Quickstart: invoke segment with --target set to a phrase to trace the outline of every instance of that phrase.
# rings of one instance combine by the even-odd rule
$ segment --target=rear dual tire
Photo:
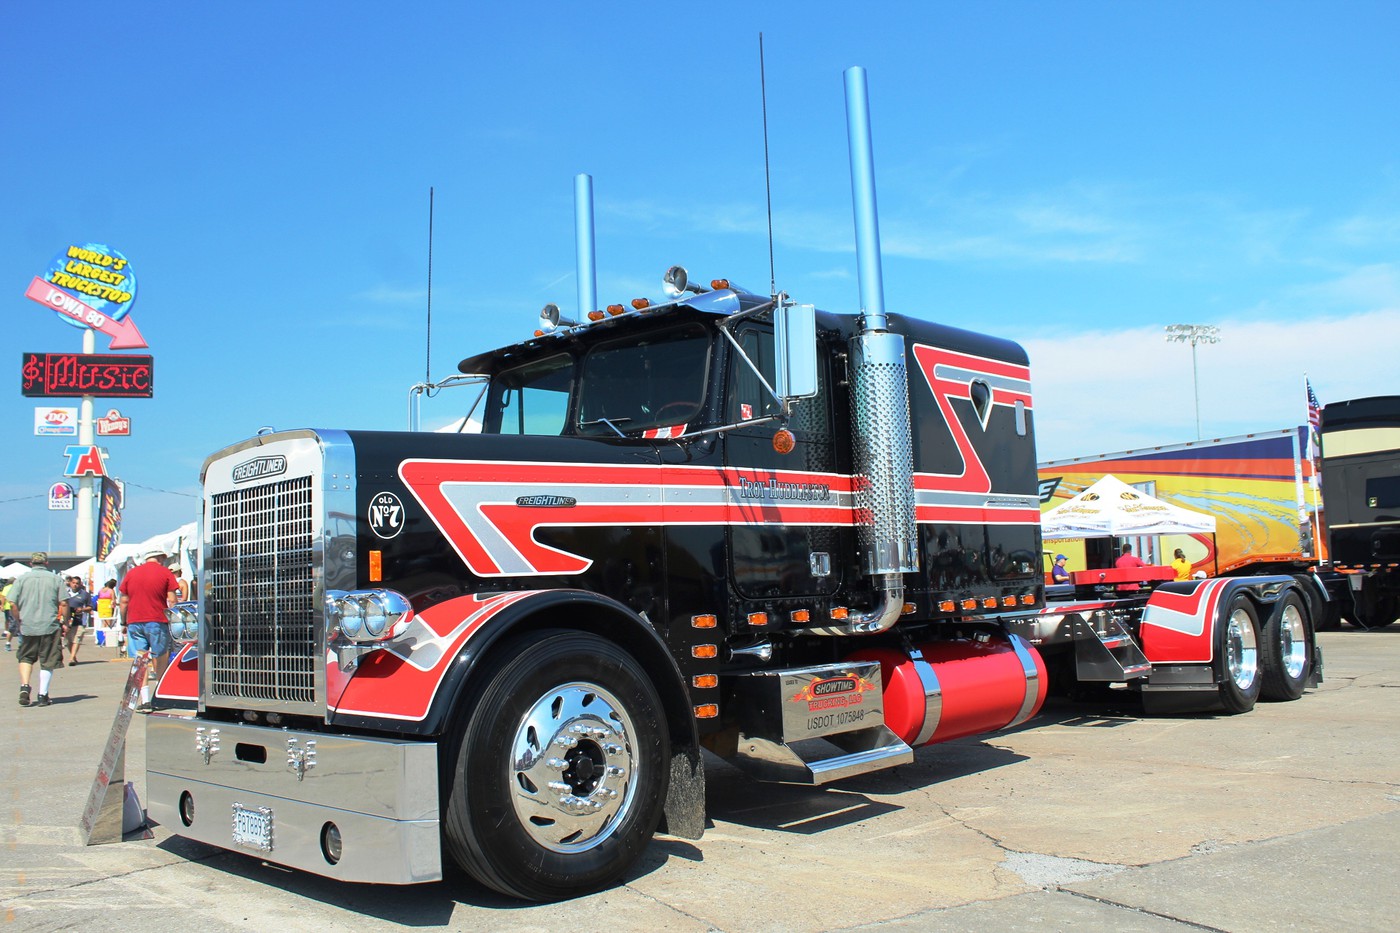
[[[1297,594],[1288,593],[1275,604],[1263,628],[1259,651],[1261,668],[1261,698],[1267,701],[1289,701],[1298,699],[1302,694],[1311,671],[1312,655],[1307,612],[1302,600]]]
[[[1247,597],[1240,593],[1233,598],[1225,618],[1217,629],[1215,672],[1218,682],[1219,703],[1228,714],[1241,714],[1251,710],[1259,698],[1262,687],[1259,665],[1259,626],[1254,605]]]

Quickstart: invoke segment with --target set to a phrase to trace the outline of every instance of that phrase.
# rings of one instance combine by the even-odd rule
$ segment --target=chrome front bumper
[[[411,884],[442,879],[437,744],[352,737],[225,723],[156,714],[147,718],[147,806],[152,817],[174,834],[283,865],[340,880],[386,884]],[[234,842],[235,810],[270,810],[269,848]],[[335,864],[327,857],[322,841],[327,822],[339,829],[342,853]],[[187,793],[192,804],[192,819],[181,803]]]

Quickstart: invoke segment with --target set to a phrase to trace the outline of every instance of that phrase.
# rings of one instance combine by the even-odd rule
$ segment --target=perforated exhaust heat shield
[[[850,340],[849,372],[856,475],[856,497],[858,541],[864,574],[875,576],[918,571],[917,534],[907,371],[903,335],[880,330],[864,330]]]

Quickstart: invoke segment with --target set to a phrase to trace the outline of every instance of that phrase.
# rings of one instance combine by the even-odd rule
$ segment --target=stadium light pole
[[[1192,353],[1193,383],[1193,392],[1195,399],[1195,412],[1197,439],[1201,439],[1198,378],[1196,347],[1198,343],[1219,343],[1219,327],[1212,325],[1184,324],[1172,324],[1165,327],[1167,342],[1190,343]]]

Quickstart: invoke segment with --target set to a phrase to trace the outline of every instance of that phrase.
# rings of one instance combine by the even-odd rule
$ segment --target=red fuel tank
[[[912,656],[891,648],[869,648],[850,655],[851,660],[878,660],[881,665],[886,726],[911,746],[930,744],[998,730],[1027,721],[1038,712],[1047,693],[1047,671],[1038,651],[1017,635],[996,636],[984,641],[970,639],[920,644]]]

